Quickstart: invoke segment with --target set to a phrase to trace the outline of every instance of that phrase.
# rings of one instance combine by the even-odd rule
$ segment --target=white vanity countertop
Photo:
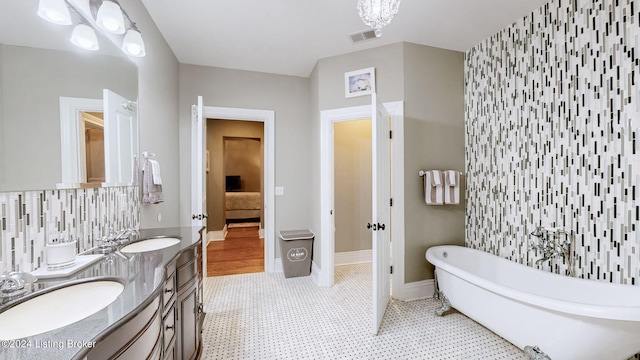
[[[165,266],[184,251],[200,244],[202,239],[200,231],[204,228],[192,227],[140,229],[140,240],[156,237],[176,237],[181,239],[180,243],[164,249],[146,252],[127,254],[123,257],[113,253],[105,256],[85,269],[77,272],[68,277],[51,279],[41,279],[32,285],[31,294],[78,281],[103,278],[116,278],[124,282],[125,288],[121,295],[112,303],[105,308],[86,318],[70,325],[41,334],[17,340],[1,341],[0,352],[0,359],[83,359],[94,344],[133,316],[162,291],[165,275]],[[32,295],[26,295],[16,300],[0,305],[1,312]],[[2,326],[11,326],[11,324],[2,324]]]

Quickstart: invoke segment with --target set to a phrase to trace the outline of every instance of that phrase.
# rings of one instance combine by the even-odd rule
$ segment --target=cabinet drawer
[[[156,348],[161,349],[162,321],[159,297],[156,297],[148,306],[138,312],[136,316],[121,326],[104,339],[98,342],[95,348],[91,351],[87,357],[88,360],[116,359],[129,359],[133,360],[154,358],[153,354],[156,354]]]
[[[177,276],[178,292],[185,286],[196,276],[197,272],[196,262],[194,260],[181,266],[177,270]]]
[[[163,326],[164,332],[164,345],[165,353],[170,347],[170,346],[174,345],[176,327],[176,309],[173,303],[170,310],[165,317]]]
[[[176,293],[175,280],[175,272],[173,275],[166,280],[164,285],[163,292],[162,297],[163,295],[163,308],[168,310],[168,306],[174,297]]]
[[[168,279],[170,277],[175,275],[176,265],[176,261],[173,261],[167,265],[166,266],[166,278]]]

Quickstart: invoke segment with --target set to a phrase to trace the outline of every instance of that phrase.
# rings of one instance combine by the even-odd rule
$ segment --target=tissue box
[[[76,256],[76,240],[71,242],[62,243],[56,244],[49,244],[45,246],[45,257],[46,263],[48,267],[58,267],[72,264],[75,260]]]

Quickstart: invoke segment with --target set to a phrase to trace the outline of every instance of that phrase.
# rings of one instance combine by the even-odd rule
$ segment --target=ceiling
[[[349,34],[369,29],[360,20],[356,7],[358,0],[141,0],[181,64],[182,63],[308,77],[319,59],[403,41],[460,51],[465,51],[543,5],[550,0],[402,0],[398,13],[390,24],[382,29],[382,38],[352,44]]]

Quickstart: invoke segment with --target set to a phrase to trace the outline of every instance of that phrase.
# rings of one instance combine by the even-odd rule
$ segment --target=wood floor
[[[207,276],[215,276],[264,272],[264,240],[259,237],[259,226],[252,226],[250,227],[232,227],[228,229],[227,235],[224,241],[213,241],[208,244],[207,249]]]

